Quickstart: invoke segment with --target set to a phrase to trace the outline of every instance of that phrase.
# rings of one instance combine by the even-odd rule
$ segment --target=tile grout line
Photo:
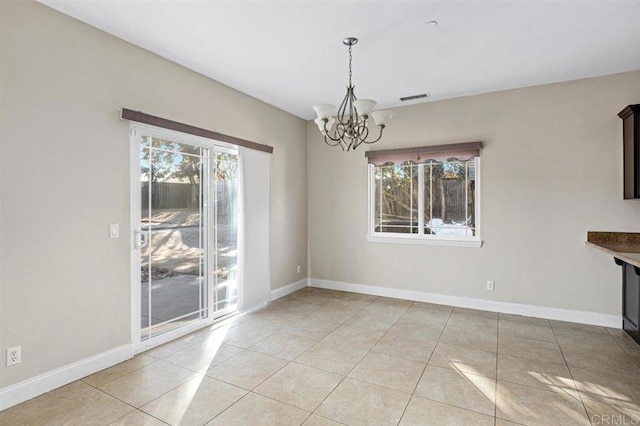
[[[157,418],[141,409],[144,406],[158,399],[163,397],[169,393],[191,381],[197,378],[194,374],[194,376],[175,386],[158,396],[144,403],[140,407],[136,407],[129,403],[101,389],[97,389],[104,393],[124,403],[133,407],[137,410],[142,411],[142,412],[155,418]],[[201,374],[205,377],[207,375]],[[165,423],[167,422],[162,421]]]
[[[587,419],[589,423],[593,425],[593,422],[590,416],[581,394],[579,390],[570,368],[567,361],[563,350],[557,337],[556,332],[554,327],[552,325],[552,331],[556,339],[556,343],[562,355],[566,367],[569,372],[569,374],[573,383],[574,387]]]
[[[409,400],[403,412],[398,421],[398,425],[400,424],[406,412],[411,401],[415,395],[415,392],[420,383],[428,366],[431,359],[435,351],[447,325],[453,313],[454,309],[452,308],[449,313],[442,329],[430,354],[420,376],[417,381],[412,392]]]
[[[496,384],[494,408],[494,425],[497,425],[498,421],[498,372],[500,360],[500,317],[505,314],[498,313],[498,332],[496,342]],[[551,323],[547,320],[550,330],[551,328]],[[510,337],[517,337],[521,339],[524,337],[512,336]],[[524,359],[528,359],[530,358],[518,357]],[[540,341],[535,339],[529,339],[533,340]],[[510,336],[509,333],[505,335]],[[553,335],[554,339],[555,339],[555,334]],[[515,356],[511,355],[505,354],[509,356]]]
[[[126,417],[134,413],[139,412],[156,420],[164,424],[168,425],[170,424],[166,422],[141,410],[138,408],[134,409],[136,410],[130,412],[125,415],[120,417],[107,425],[110,426],[121,420]]]
[[[543,342],[553,342],[551,343],[557,342],[554,334],[554,340],[552,341],[539,338],[526,336],[518,335],[514,333],[506,332],[501,333],[509,337],[515,338],[519,338],[533,340]],[[549,326],[549,330],[552,330],[551,326]],[[544,328],[545,327],[539,326],[536,327]],[[500,333],[500,329],[498,329],[499,334]]]
[[[620,341],[622,339],[619,339],[615,336],[607,329],[608,330],[606,330],[610,337],[612,337],[620,349],[630,358],[633,363],[637,365],[637,366],[640,371],[640,365],[639,363],[635,361],[634,356],[627,352],[626,348],[622,345]],[[636,343],[640,346],[640,343],[636,342],[634,341],[636,340],[631,340]],[[640,362],[640,357],[639,360]]]
[[[292,360],[287,359],[273,354],[263,353],[251,348],[262,342],[262,341],[256,343],[245,350],[250,350],[255,353],[272,356],[285,361],[289,363],[294,361],[299,357],[314,347],[321,342],[325,338],[343,325],[344,323],[339,324],[323,337],[306,349]],[[315,312],[320,310],[325,305],[322,305],[317,309],[300,318],[300,321],[307,319]],[[276,333],[276,334],[284,332],[292,326],[288,326]],[[274,336],[274,335],[267,337],[268,338]]]
[[[297,410],[303,411],[309,414],[303,422],[307,420],[312,413],[305,409],[298,407],[286,402],[278,400],[272,397],[266,395],[260,394],[251,390],[244,395],[215,416],[205,422],[205,426],[209,424],[215,419],[221,415],[233,406],[235,405],[247,396],[247,395],[252,394],[256,396],[263,397],[270,400],[280,404],[286,405]]]
[[[282,332],[291,326],[288,325],[280,329],[258,341],[257,341],[248,347],[242,349],[249,349],[254,346],[273,336]],[[302,316],[299,320],[303,320],[309,317],[313,313],[318,311],[324,307],[328,303],[330,299],[327,299],[316,309]],[[310,305],[312,305],[301,300],[295,299],[288,299],[293,300]],[[342,299],[331,295],[331,299],[341,300]],[[361,310],[378,298],[376,296],[371,302],[361,309]],[[252,321],[256,320],[256,318],[242,323],[248,323]],[[269,305],[267,304],[265,307]],[[339,328],[339,326],[335,328]],[[253,351],[256,352],[258,351]]]
[[[74,400],[92,390],[95,390],[128,406],[134,409],[133,410],[120,417],[109,424],[111,424],[115,422],[121,418],[126,416],[134,412],[139,410],[138,408],[112,395],[97,387],[83,381],[81,379],[77,380],[92,388],[88,390],[72,397],[73,401]]]
[[[111,424],[112,424],[125,417],[137,411],[139,411],[146,415],[147,415],[162,422],[163,423],[168,424],[168,423],[150,414],[143,411],[140,407],[136,407],[129,403],[117,397],[112,395],[101,389],[93,387],[95,389],[106,395],[119,401],[133,408],[134,410],[117,419],[110,423]],[[151,402],[153,401],[148,401]]]
[[[243,387],[233,383],[214,377],[204,374],[208,377],[214,380],[218,380],[219,381],[236,387],[240,389],[245,390],[249,393],[259,386],[274,375],[286,367],[290,362],[281,358],[275,357],[271,355],[268,355],[253,351],[250,352],[266,356],[271,356],[280,360],[287,361],[282,367],[278,368],[275,372],[271,374],[265,379],[259,383],[251,389],[247,389]],[[211,368],[212,369],[223,363],[227,361],[227,359],[221,363]],[[243,352],[239,353],[234,355],[228,359],[228,360],[238,355]],[[244,352],[249,351],[249,349],[245,349]]]
[[[260,353],[260,354],[272,356],[273,356],[288,362],[287,363],[295,362],[296,359],[303,355],[314,347],[320,343],[327,337],[334,332],[339,328],[346,324],[346,321],[345,321],[331,330],[331,331],[308,348],[306,349],[298,355],[292,360],[287,359],[279,357],[275,355],[269,354],[265,354],[252,349],[250,348],[256,345],[252,345],[251,347],[247,348],[247,350],[252,350],[252,352]],[[346,320],[348,321],[351,318],[356,315],[363,310],[377,299],[377,297],[376,297],[368,304],[359,310]],[[307,318],[311,313],[306,316],[302,318],[301,319],[301,320]],[[334,296],[335,299],[342,300],[342,299],[335,297]],[[305,364],[297,363],[296,364],[303,365]],[[322,308],[322,306],[321,306],[318,310]],[[318,368],[319,369],[325,371],[325,370]],[[331,372],[332,373],[336,374],[337,373]],[[326,301],[325,304],[327,303]],[[318,367],[313,367],[316,368]]]
[[[161,360],[160,359],[148,356],[154,360],[149,363],[136,368],[124,374],[106,382],[98,386],[103,386],[111,383],[121,379],[143,368],[151,365]],[[94,388],[99,389],[99,387],[85,381],[84,379],[93,375],[109,369],[126,362],[133,360],[135,356],[129,359],[110,367],[108,367],[95,373],[93,373],[78,380]]]
[[[253,343],[249,347],[241,349],[248,349],[275,335],[280,333],[290,326],[286,325],[281,328],[276,328],[274,332]],[[271,304],[273,306],[274,303],[278,302],[278,300],[282,301],[285,298],[283,298],[273,301],[269,302],[264,306],[258,310],[251,313],[257,313]],[[300,319],[303,319],[322,308],[322,305],[306,314],[302,315]],[[248,324],[253,321],[260,320],[260,318],[253,318],[236,325]],[[305,302],[301,300],[293,299],[286,299],[291,301],[295,301],[306,304],[310,306],[314,306],[312,304]],[[264,319],[264,321],[268,322],[268,319]]]

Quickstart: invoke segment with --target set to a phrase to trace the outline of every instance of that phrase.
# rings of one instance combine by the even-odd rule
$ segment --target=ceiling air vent
[[[431,94],[427,93],[422,93],[424,94],[419,94],[410,96],[402,97],[400,99],[402,102],[415,100],[425,98],[429,98]]]

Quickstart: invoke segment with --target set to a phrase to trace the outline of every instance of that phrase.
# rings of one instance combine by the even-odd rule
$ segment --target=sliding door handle
[[[134,232],[134,247],[135,249],[139,249],[143,248],[147,246],[149,241],[148,237],[148,233],[147,231],[143,231],[137,228]]]

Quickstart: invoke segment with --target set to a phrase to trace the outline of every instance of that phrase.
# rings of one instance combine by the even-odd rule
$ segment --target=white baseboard
[[[99,371],[129,359],[133,357],[133,348],[131,344],[126,344],[65,366],[42,374],[13,385],[0,389],[0,411],[8,408],[72,382]]]
[[[298,281],[284,286],[277,289],[271,291],[270,302],[280,298],[299,290],[308,286],[308,277]]]
[[[309,286],[313,287],[395,298],[482,310],[496,312],[542,318],[615,328],[622,328],[621,316],[612,315],[593,312],[563,309],[506,302],[474,298],[447,295],[358,284],[309,278]]]

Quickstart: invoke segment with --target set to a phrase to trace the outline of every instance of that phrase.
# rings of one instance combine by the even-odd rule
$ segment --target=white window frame
[[[412,234],[402,233],[380,232],[375,232],[375,165],[370,163],[368,166],[368,226],[367,241],[371,242],[446,246],[473,247],[479,248],[483,244],[480,231],[480,210],[481,198],[480,157],[476,157],[475,186],[474,210],[475,226],[475,236],[454,236],[427,234]],[[418,173],[419,185],[418,197],[419,199],[418,226],[420,230],[424,230],[424,178],[423,173]]]

